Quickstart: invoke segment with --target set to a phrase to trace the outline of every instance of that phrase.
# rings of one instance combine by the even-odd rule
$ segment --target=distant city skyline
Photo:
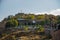
[[[18,13],[18,12],[29,13],[38,14],[42,14],[46,13],[49,14],[60,15],[59,12],[60,14],[60,0],[0,0],[0,22],[2,20],[9,15],[14,15]],[[22,10],[22,11],[21,12],[21,10]]]

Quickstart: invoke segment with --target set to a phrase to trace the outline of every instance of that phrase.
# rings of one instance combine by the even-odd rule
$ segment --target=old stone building
[[[20,25],[34,25],[42,23],[41,22],[41,20],[34,20],[22,19],[18,19],[19,26]]]

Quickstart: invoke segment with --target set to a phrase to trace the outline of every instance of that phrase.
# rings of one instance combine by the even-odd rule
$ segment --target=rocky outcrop
[[[6,21],[2,21],[4,22],[0,22],[0,32],[4,30],[3,29],[5,28]]]
[[[55,32],[54,31],[52,38],[52,40],[60,40],[60,30],[59,30]]]

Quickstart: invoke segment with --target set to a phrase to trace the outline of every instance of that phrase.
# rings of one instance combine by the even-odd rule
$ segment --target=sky
[[[0,0],[0,22],[2,20],[9,15],[14,15],[18,13],[19,12],[28,13],[41,14],[47,13],[48,14],[60,15],[59,12],[60,14],[60,0]]]

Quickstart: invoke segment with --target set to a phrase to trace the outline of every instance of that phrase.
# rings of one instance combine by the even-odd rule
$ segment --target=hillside
[[[5,39],[5,36],[6,36],[6,39],[10,39],[11,38],[11,40],[13,40],[14,38],[19,38],[20,39],[20,38],[24,38],[22,40],[24,39],[27,38],[26,40],[27,40],[30,38],[31,39],[34,38],[34,40],[37,38],[38,38],[37,40],[40,40],[40,39],[43,40],[45,39],[48,40],[52,38],[50,33],[53,31],[54,32],[56,29],[58,27],[57,24],[59,24],[60,23],[60,16],[58,15],[59,16],[51,15],[51,14],[49,15],[48,14],[45,14],[43,15],[41,14],[41,15],[35,15],[35,14],[25,14],[25,13],[17,13],[17,14],[15,14],[15,16],[12,15],[9,15],[8,17],[3,19],[2,22],[0,22],[0,32],[3,32],[0,35],[0,37]],[[20,34],[18,33],[18,31],[21,31],[22,33]],[[14,34],[16,32],[17,34]],[[24,31],[25,33],[23,33]],[[22,35],[21,37],[20,35]],[[32,35],[31,37],[30,35]],[[9,38],[7,36],[9,36]],[[27,32],[27,31],[29,31]],[[10,34],[12,34],[10,35]],[[29,35],[27,36],[27,35]],[[38,36],[38,35],[40,35]],[[14,36],[16,36],[14,37]],[[17,37],[17,36],[19,36]],[[30,37],[28,38],[28,37]],[[57,32],[58,33],[58,32]],[[36,33],[36,34],[35,34]],[[7,34],[8,34],[8,35]],[[24,36],[25,35],[25,36]]]

